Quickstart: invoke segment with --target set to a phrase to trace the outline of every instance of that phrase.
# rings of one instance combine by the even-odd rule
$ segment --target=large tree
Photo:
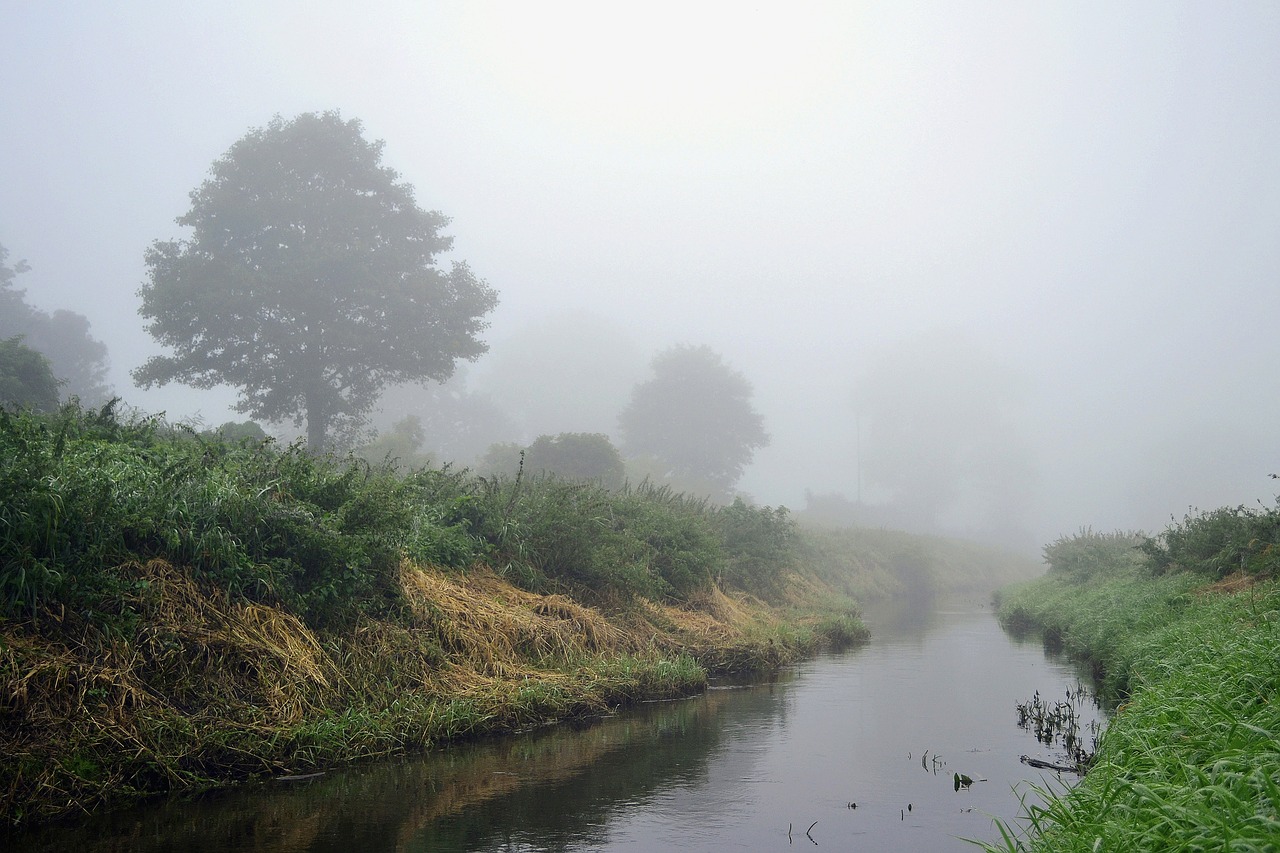
[[[447,379],[459,359],[473,360],[488,349],[477,337],[498,300],[495,292],[462,262],[445,271],[436,267],[436,255],[451,248],[452,238],[440,234],[449,218],[417,206],[413,188],[382,163],[383,143],[365,141],[360,122],[331,112],[303,114],[287,121],[277,116],[265,127],[251,130],[214,163],[209,179],[191,194],[192,208],[176,222],[193,230],[188,239],[157,242],[147,251],[148,279],[139,292],[149,332],[175,354],[153,357],[133,373],[144,388],[177,380],[203,389],[225,384],[241,388],[238,410],[259,420],[306,422],[309,448],[322,451],[331,437],[361,424],[387,383]]]
[[[666,465],[676,480],[708,483],[728,494],[757,450],[769,444],[762,417],[752,406],[752,387],[743,375],[726,364],[719,355],[707,347],[682,345],[660,352],[652,362],[653,377],[635,386],[629,403],[619,418],[624,448],[629,455],[654,457]]]

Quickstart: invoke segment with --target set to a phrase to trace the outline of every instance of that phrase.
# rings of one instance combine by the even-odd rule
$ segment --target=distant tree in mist
[[[387,383],[447,379],[458,360],[473,360],[488,349],[476,336],[487,326],[483,319],[497,304],[496,293],[460,262],[446,272],[436,267],[436,255],[449,249],[453,239],[439,233],[449,218],[418,207],[412,187],[381,162],[384,143],[365,141],[360,122],[329,113],[307,113],[251,130],[212,165],[211,177],[191,194],[192,206],[176,223],[193,230],[188,239],[155,242],[146,255],[148,278],[139,292],[150,334],[174,354],[154,357],[133,372],[135,380],[145,387],[179,381],[203,389],[228,384],[241,389],[237,410],[267,421],[306,422],[308,446],[316,452],[363,422]]]
[[[410,470],[425,467],[434,461],[429,453],[423,453],[425,435],[421,421],[416,415],[409,415],[394,424],[391,429],[378,435],[375,440],[355,449],[354,454],[374,465],[389,462],[404,470]]]
[[[542,435],[526,448],[514,443],[494,443],[481,458],[478,466],[483,474],[513,476],[523,468],[524,475],[549,475],[565,480],[597,482],[609,488],[619,488],[625,482],[625,466],[620,453],[606,435],[598,433],[561,433],[554,435]]]
[[[757,450],[770,442],[760,414],[752,405],[753,388],[744,376],[725,363],[710,347],[681,345],[660,352],[652,361],[653,377],[636,385],[619,421],[625,453],[632,457],[649,457],[662,463],[675,478],[708,482],[725,494],[732,490]]]
[[[42,412],[50,412],[58,407],[58,383],[47,359],[40,353],[24,344],[20,335],[0,341],[0,407],[11,408],[28,408]]]
[[[259,423],[249,420],[241,422],[227,421],[213,430],[205,430],[204,434],[217,437],[225,441],[236,443],[241,442],[261,442],[271,438]]]
[[[474,387],[500,403],[519,431],[511,437],[525,440],[538,435],[566,432],[611,433],[616,431],[618,413],[626,404],[630,389],[646,373],[645,354],[624,329],[610,321],[580,312],[541,320],[522,327],[493,344],[492,351],[473,372]]]
[[[1002,536],[1022,529],[1035,480],[1029,450],[1017,424],[1026,382],[1018,372],[962,335],[934,332],[887,349],[868,362],[854,394],[860,433],[862,480],[899,510],[915,517],[920,528],[942,528]]]
[[[518,443],[512,442],[495,442],[482,454],[477,459],[476,466],[478,473],[484,476],[505,476],[514,477],[521,471],[526,448]]]
[[[524,469],[528,472],[546,472],[562,479],[598,482],[613,489],[622,485],[625,475],[622,457],[606,435],[598,433],[562,433],[539,436],[527,449]]]
[[[9,251],[0,245],[0,339],[21,335],[24,345],[43,354],[60,385],[61,396],[75,396],[87,405],[101,404],[111,396],[111,389],[106,380],[108,357],[106,345],[90,336],[90,324],[85,316],[69,310],[59,309],[50,314],[28,305],[25,298],[25,290],[16,289],[15,283],[18,275],[29,270],[28,264],[20,261],[10,268],[6,262]]]
[[[408,383],[388,386],[380,397],[375,423],[381,433],[408,417],[416,418],[421,434],[421,452],[440,462],[447,462],[462,466],[471,466],[492,444],[520,437],[520,430],[506,411],[485,394],[470,390],[469,375],[461,368],[445,383],[412,384]]]

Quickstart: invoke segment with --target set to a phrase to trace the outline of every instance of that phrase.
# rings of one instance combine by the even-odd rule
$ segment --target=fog
[[[6,3],[0,10],[6,61],[0,80],[0,243],[31,266],[18,282],[34,306],[83,312],[111,355],[110,382],[131,406],[212,424],[234,419],[235,390],[136,389],[129,372],[159,351],[137,314],[147,245],[184,235],[175,222],[214,160],[250,128],[303,112],[338,109],[386,144],[383,161],[416,187],[419,205],[450,215],[454,252],[501,295],[486,336],[492,350],[450,384],[496,408],[512,442],[555,431],[608,431],[654,353],[676,344],[708,345],[751,381],[771,439],[738,484],[757,501],[803,509],[808,494],[911,504],[926,525],[1031,547],[1081,527],[1158,529],[1190,508],[1275,500],[1280,298],[1280,6],[1270,3],[893,3],[379,3],[355,12],[342,3]],[[405,392],[382,417],[427,405]]]

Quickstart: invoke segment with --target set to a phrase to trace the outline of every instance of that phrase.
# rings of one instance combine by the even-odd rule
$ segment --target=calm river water
[[[992,816],[1012,819],[1020,809],[1015,787],[1027,780],[1063,785],[1052,772],[1031,769],[1019,757],[1061,758],[1017,726],[1016,705],[1037,693],[1052,702],[1078,683],[1073,667],[1047,657],[1038,642],[1018,643],[1001,630],[988,607],[975,603],[869,615],[874,639],[866,647],[809,661],[768,682],[744,686],[723,684],[689,700],[653,704],[587,725],[562,727],[328,774],[310,781],[268,783],[211,795],[197,802],[153,806],[94,819],[74,829],[51,829],[16,840],[19,849],[93,851],[607,851],[767,851],[824,847],[837,850],[908,851],[974,850],[964,839],[996,840]],[[978,781],[956,791],[956,772]]]

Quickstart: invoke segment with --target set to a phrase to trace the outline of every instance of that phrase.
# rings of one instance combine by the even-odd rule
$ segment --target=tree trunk
[[[315,456],[326,450],[327,431],[330,415],[326,404],[321,395],[309,392],[305,397],[307,432],[307,443],[308,451]]]

